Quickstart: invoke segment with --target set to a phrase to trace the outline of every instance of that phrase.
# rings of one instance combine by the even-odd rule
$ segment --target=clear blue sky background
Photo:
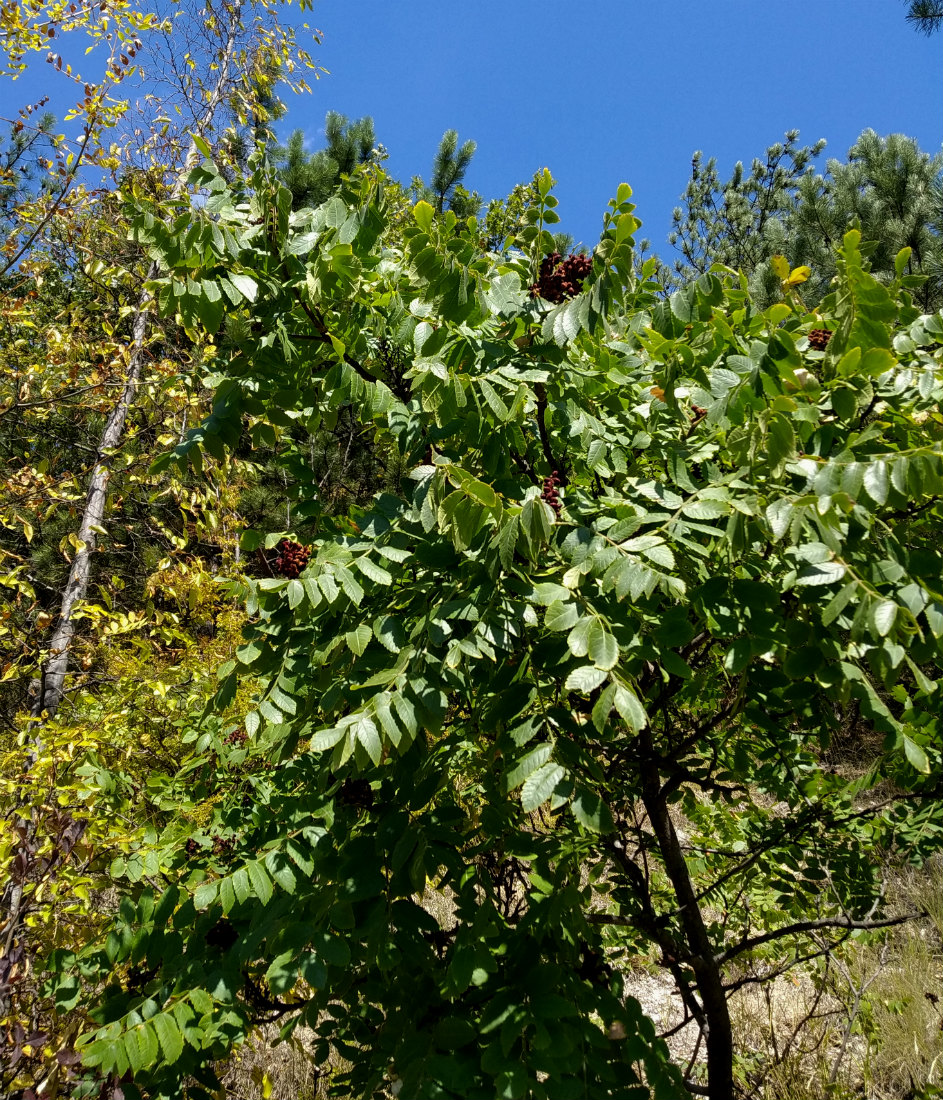
[[[312,95],[292,99],[279,134],[302,128],[312,150],[322,143],[325,112],[333,108],[351,117],[374,116],[378,138],[390,151],[389,170],[406,182],[416,173],[428,176],[436,146],[447,127],[479,144],[466,184],[488,198],[500,196],[547,165],[557,180],[563,229],[590,246],[597,240],[604,207],[622,180],[632,185],[645,235],[666,259],[672,211],[688,180],[693,150],[716,156],[724,179],[738,159],[748,163],[791,128],[799,129],[803,143],[826,138],[826,155],[842,158],[863,128],[913,135],[927,152],[938,152],[943,144],[943,31],[928,40],[905,21],[905,0],[540,0],[479,0],[461,5],[429,0],[315,0],[313,13],[284,8],[282,15],[317,26],[325,36],[313,54],[330,73],[314,84]],[[60,116],[75,89],[39,62],[21,82],[0,81],[0,115],[12,116],[22,104],[49,90]]]
[[[313,95],[294,101],[280,131],[303,128],[313,149],[322,142],[324,113],[332,108],[352,117],[371,115],[390,156],[388,167],[402,179],[429,173],[434,149],[447,127],[479,143],[466,183],[487,197],[501,196],[545,165],[557,179],[563,229],[591,245],[598,237],[603,209],[621,180],[632,184],[644,233],[667,258],[671,213],[688,180],[693,150],[716,156],[724,179],[738,159],[748,163],[791,128],[799,129],[803,143],[826,138],[826,156],[842,158],[865,127],[914,136],[926,152],[938,152],[943,142],[943,31],[928,40],[906,23],[904,0],[479,0],[469,3],[316,0],[311,21],[325,36],[315,55],[330,72],[314,86]]]

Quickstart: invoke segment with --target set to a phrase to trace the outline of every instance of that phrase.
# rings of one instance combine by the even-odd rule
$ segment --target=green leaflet
[[[565,769],[561,766],[548,762],[527,778],[523,785],[521,792],[521,805],[525,813],[531,813],[545,803],[550,798],[558,784],[564,777]]]
[[[391,585],[393,578],[389,571],[373,562],[370,558],[365,556],[355,559],[355,563],[358,569],[369,579],[381,585]]]
[[[365,624],[360,624],[356,629],[345,634],[345,639],[349,648],[358,656],[362,655],[366,649],[373,635],[370,627]]]
[[[616,690],[613,702],[617,711],[628,725],[630,729],[636,732],[644,728],[649,723],[645,710],[634,691],[626,685],[618,684]]]
[[[251,861],[245,867],[254,896],[260,900],[263,905],[267,904],[273,894],[272,883],[262,863],[257,861]]]
[[[597,619],[590,629],[588,637],[588,655],[598,669],[605,670],[612,669],[619,660],[619,647],[615,638],[605,628]]]
[[[149,1023],[153,1029],[159,1042],[164,1058],[169,1063],[175,1063],[183,1052],[183,1040],[177,1024],[173,1017],[163,1012],[154,1017]]]
[[[607,833],[614,830],[615,825],[610,811],[598,794],[587,790],[578,788],[570,804],[571,811],[575,819],[586,829],[596,833]]]
[[[553,746],[549,742],[539,746],[524,756],[505,777],[505,789],[509,794],[522,784],[535,772],[546,764],[552,754]]]
[[[903,734],[903,744],[905,756],[911,765],[921,774],[929,774],[931,769],[929,760],[923,748],[919,745],[906,734]]]
[[[586,693],[591,692],[606,680],[606,671],[596,666],[582,666],[570,672],[566,679],[564,686],[565,690]]]
[[[544,624],[549,631],[568,631],[574,626],[579,618],[579,607],[573,603],[565,603],[556,600],[548,605],[544,618]]]

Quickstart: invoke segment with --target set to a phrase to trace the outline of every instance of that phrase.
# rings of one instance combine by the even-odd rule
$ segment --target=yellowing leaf
[[[780,255],[773,255],[770,261],[772,268],[776,275],[782,280],[788,279],[790,272],[790,265],[784,256]]]
[[[415,221],[423,231],[428,233],[432,224],[434,213],[434,209],[427,201],[421,200],[415,205],[413,213]]]
[[[807,266],[803,265],[792,270],[788,277],[784,282],[784,286],[791,287],[799,285],[808,280],[811,274],[811,268]]]

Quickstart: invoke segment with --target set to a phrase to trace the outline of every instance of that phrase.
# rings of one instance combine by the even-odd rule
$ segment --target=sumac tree
[[[383,173],[373,165],[317,210],[290,213],[290,194],[260,162],[246,184],[229,185],[207,161],[190,179],[202,202],[138,217],[134,232],[168,274],[152,286],[161,308],[218,325],[235,318],[244,336],[214,363],[215,411],[162,462],[182,465],[232,445],[243,425],[296,469],[292,427],[315,431],[349,409],[399,456],[409,476],[367,508],[323,521],[298,574],[242,582],[249,620],[237,660],[223,667],[215,711],[229,706],[240,684],[254,686],[254,700],[235,731],[206,718],[179,773],[152,780],[164,829],[110,869],[124,899],[106,940],[51,960],[64,1011],[82,1003],[94,1016],[79,1045],[88,1072],[122,1079],[123,1095],[208,1097],[216,1087],[214,1067],[262,1020],[314,1028],[316,1058],[341,1055],[335,1095],[474,1098],[731,1097],[743,1085],[727,1002],[744,982],[765,982],[862,930],[884,926],[879,852],[897,849],[916,861],[940,844],[941,513],[943,316],[920,316],[900,279],[883,285],[868,272],[857,231],[843,237],[832,292],[809,314],[796,296],[760,311],[734,271],[714,269],[662,301],[646,267],[634,278],[632,192],[621,185],[577,293],[554,304],[530,291],[552,246],[553,196],[545,173],[512,249],[482,254],[476,227],[419,201],[412,226],[395,236],[386,230]],[[662,965],[703,1042],[707,1060],[679,1067],[626,987],[626,972],[639,957]],[[830,744],[854,713],[874,732],[870,769],[854,773],[829,766]],[[395,345],[409,364],[395,392],[383,382],[378,349]],[[291,545],[295,532],[245,532],[245,547]],[[298,513],[319,513],[314,480]]]

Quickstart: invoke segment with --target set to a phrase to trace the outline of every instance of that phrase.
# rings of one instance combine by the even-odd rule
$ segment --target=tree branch
[[[525,457],[521,455],[513,448],[508,448],[512,459],[533,484],[540,485],[540,480],[534,472],[532,467]]]
[[[548,404],[545,386],[542,382],[536,382],[534,388],[536,399],[537,424],[544,456],[550,468],[550,474],[556,473],[559,477],[561,484],[568,485],[568,479],[562,465],[554,456],[545,418]]]
[[[797,922],[788,926],[742,940],[738,944],[715,956],[716,963],[724,963],[742,954],[765,944],[785,937],[823,929],[874,930],[894,926],[927,916],[926,912],[915,912],[896,917],[858,921],[848,917],[823,918],[818,920]]]
[[[28,250],[59,209],[60,204],[74,181],[79,168],[83,163],[84,154],[93,132],[95,116],[93,114],[86,124],[85,132],[71,169],[67,174],[61,189],[52,202],[46,214],[39,222],[16,253],[8,261],[0,271],[0,275],[6,274]]]
[[[306,303],[297,288],[295,294],[296,299],[316,330],[321,343],[333,346],[331,335],[321,314]],[[349,366],[364,380],[374,384],[378,381],[361,363],[345,351],[343,357],[344,362]]]

